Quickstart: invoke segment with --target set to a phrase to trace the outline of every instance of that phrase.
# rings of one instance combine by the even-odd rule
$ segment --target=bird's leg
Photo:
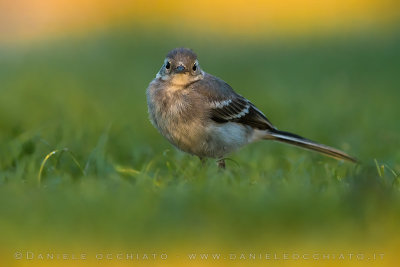
[[[206,164],[207,159],[203,157],[199,157],[199,158],[201,162],[203,168]]]
[[[217,161],[218,167],[221,169],[225,169],[226,167],[225,160],[223,159],[221,159]]]

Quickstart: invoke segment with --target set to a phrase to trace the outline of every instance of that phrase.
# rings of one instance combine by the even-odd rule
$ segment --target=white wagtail
[[[218,160],[219,167],[225,168],[224,156],[250,143],[260,140],[273,140],[287,143],[323,153],[334,158],[356,162],[356,159],[339,150],[320,144],[295,134],[279,130],[267,119],[265,115],[248,100],[235,92],[226,82],[205,72],[200,68],[197,56],[192,50],[184,48],[177,48],[168,53],[160,70],[147,88],[147,103],[151,122],[158,130],[171,144],[185,152],[198,156],[201,160],[205,158],[214,158]]]

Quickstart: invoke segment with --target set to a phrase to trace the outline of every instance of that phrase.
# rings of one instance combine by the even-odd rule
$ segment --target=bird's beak
[[[186,69],[184,65],[178,65],[175,70],[176,73],[181,73],[185,72],[185,68]]]

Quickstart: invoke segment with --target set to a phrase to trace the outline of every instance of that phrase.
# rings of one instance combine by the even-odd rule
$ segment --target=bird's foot
[[[218,167],[221,169],[225,169],[226,167],[225,160],[223,159],[221,159],[217,161]]]
[[[201,162],[202,167],[204,167],[206,165],[207,159],[208,158],[200,157],[199,158]]]

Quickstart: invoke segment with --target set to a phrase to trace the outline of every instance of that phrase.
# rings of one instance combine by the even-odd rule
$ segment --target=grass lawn
[[[112,33],[40,43],[33,46],[0,47],[0,248],[26,247],[77,246],[111,247],[198,246],[249,247],[312,243],[377,245],[392,241],[399,234],[400,218],[400,107],[400,34],[365,33],[354,36],[267,41],[205,40],[162,33],[146,34],[125,29]],[[230,156],[225,171],[219,171],[211,159],[203,168],[199,160],[176,150],[153,128],[148,119],[145,92],[147,86],[161,66],[166,53],[176,46],[188,46],[197,51],[202,69],[225,80],[239,93],[250,99],[277,127],[344,150],[360,159],[360,165],[339,161],[283,144],[264,142],[253,144]],[[45,161],[45,156],[58,150]]]

